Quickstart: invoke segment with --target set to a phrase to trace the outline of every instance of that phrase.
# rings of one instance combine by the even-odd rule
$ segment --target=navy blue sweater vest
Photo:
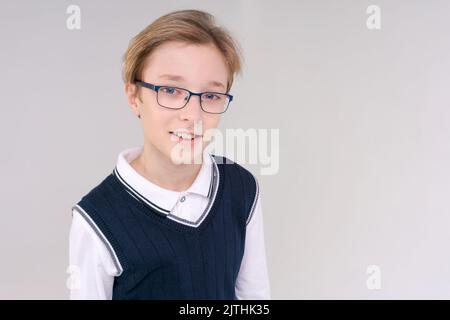
[[[235,285],[244,252],[246,227],[251,218],[258,195],[258,183],[251,173],[241,166],[224,157],[213,156],[218,170],[218,182],[213,201],[200,225],[194,227],[173,220],[131,194],[116,174],[112,173],[82,198],[74,208],[82,213],[107,246],[121,273],[114,279],[112,299],[236,299]]]

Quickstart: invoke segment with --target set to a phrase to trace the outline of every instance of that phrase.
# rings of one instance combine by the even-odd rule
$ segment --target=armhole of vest
[[[119,260],[112,246],[100,229],[89,215],[81,206],[77,204],[77,205],[73,206],[72,209],[72,216],[74,211],[78,212],[81,216],[90,226],[99,238],[104,244],[108,251],[112,259],[114,264],[118,271],[118,276],[122,275],[123,269]]]
[[[248,225],[253,216],[254,211],[259,197],[259,186],[258,181],[254,175],[249,171],[248,171],[253,178],[255,182],[255,194],[253,202],[250,210],[249,215],[246,222],[246,226]]]

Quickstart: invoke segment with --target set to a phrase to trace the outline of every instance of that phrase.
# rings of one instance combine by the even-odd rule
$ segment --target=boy
[[[159,18],[133,38],[124,56],[123,71],[125,90],[131,110],[140,120],[144,133],[144,146],[137,148],[130,148],[120,153],[114,171],[81,199],[72,209],[72,223],[70,233],[70,265],[77,267],[76,282],[71,291],[71,299],[271,299],[265,252],[262,214],[257,181],[249,171],[225,158],[206,153],[206,132],[217,127],[221,114],[226,111],[232,99],[229,93],[235,74],[240,71],[241,64],[236,44],[226,31],[216,25],[211,14],[195,10],[183,10],[170,13]]]

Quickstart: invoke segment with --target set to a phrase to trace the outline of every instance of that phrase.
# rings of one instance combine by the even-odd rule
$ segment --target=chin
[[[203,160],[203,154],[204,146],[200,145],[200,144],[194,147],[192,146],[187,146],[179,144],[169,148],[169,151],[167,153],[168,158],[171,159],[172,163],[179,165],[184,164],[201,164]]]

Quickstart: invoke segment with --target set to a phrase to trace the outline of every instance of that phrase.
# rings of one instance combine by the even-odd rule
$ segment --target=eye
[[[163,91],[163,93],[171,95],[178,94],[179,92],[176,88],[172,87],[162,87],[164,88],[159,89]]]
[[[212,93],[205,93],[203,96],[204,99],[207,100],[217,100],[221,98],[217,95]]]

